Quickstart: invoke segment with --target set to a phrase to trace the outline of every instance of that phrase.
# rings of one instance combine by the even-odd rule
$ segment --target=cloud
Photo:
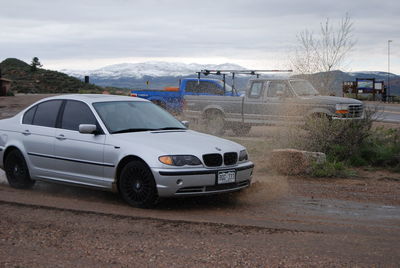
[[[321,22],[328,18],[335,23],[348,12],[355,23],[355,35],[358,41],[356,48],[361,51],[384,44],[389,39],[400,40],[398,13],[400,5],[397,1],[338,1],[334,2],[310,0],[303,1],[227,0],[218,1],[148,0],[116,0],[92,0],[70,1],[51,0],[33,1],[14,0],[2,4],[0,42],[0,59],[12,56],[27,59],[37,56],[49,61],[57,62],[87,59],[160,58],[164,57],[189,58],[231,58],[232,60],[269,61],[265,56],[272,56],[280,62],[286,60],[287,53],[296,42],[296,34],[305,29],[317,31]]]

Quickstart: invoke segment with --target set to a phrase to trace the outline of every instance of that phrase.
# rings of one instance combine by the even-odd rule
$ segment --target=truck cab
[[[358,100],[347,98],[328,96],[321,96],[317,90],[308,81],[301,79],[263,78],[265,79],[258,79],[250,80],[248,90],[243,103],[243,114],[247,115],[244,121],[252,124],[262,123],[267,121],[270,123],[294,121],[302,121],[306,118],[311,116],[326,117],[332,119],[348,119],[361,118],[363,115],[363,104]]]

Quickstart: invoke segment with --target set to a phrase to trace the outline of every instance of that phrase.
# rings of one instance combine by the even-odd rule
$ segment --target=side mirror
[[[83,134],[93,134],[97,131],[97,127],[96,125],[88,124],[80,124],[79,127],[79,132]]]
[[[189,128],[189,121],[181,121],[182,124],[187,128]]]

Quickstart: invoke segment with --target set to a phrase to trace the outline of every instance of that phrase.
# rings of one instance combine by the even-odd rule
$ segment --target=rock
[[[311,170],[313,162],[320,164],[326,162],[326,155],[321,152],[312,152],[304,151],[293,149],[274,149],[272,153],[270,160],[271,167],[278,172],[282,174],[289,175],[308,174]]]

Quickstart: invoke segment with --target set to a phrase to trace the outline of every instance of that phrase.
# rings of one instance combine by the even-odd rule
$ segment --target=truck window
[[[224,94],[223,89],[218,86],[218,84],[212,82],[206,81],[199,81],[201,82],[195,81],[187,81],[186,87],[186,91],[187,93],[198,94],[205,94],[222,95]]]
[[[267,93],[267,97],[272,97],[285,96],[289,96],[290,94],[286,83],[282,81],[271,81],[269,84],[268,92]],[[277,94],[278,93],[280,94]]]
[[[249,94],[249,98],[259,98],[261,94],[262,88],[262,82],[253,82],[253,83],[250,89]]]

